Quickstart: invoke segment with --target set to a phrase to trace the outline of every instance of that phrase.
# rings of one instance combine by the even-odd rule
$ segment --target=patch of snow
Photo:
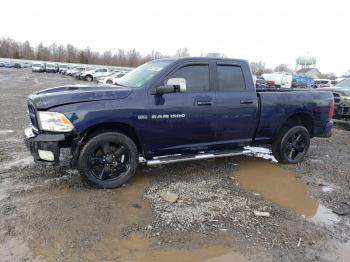
[[[333,188],[330,186],[323,186],[322,189],[323,192],[329,192],[333,191]]]
[[[256,147],[248,146],[243,149],[249,150],[251,152],[250,154],[256,157],[263,158],[268,160],[272,160],[274,162],[278,162],[274,157],[270,149],[261,147]]]

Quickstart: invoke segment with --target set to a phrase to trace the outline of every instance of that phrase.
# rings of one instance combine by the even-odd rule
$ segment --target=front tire
[[[83,180],[93,186],[100,188],[115,188],[127,182],[135,174],[138,163],[138,151],[136,145],[130,138],[123,134],[115,132],[105,132],[92,137],[84,145],[80,153],[78,161],[78,169]]]
[[[284,128],[278,138],[273,142],[272,147],[272,152],[275,158],[280,162],[286,164],[295,164],[302,161],[308,150],[310,145],[310,135],[307,129],[303,126],[293,126],[295,127]]]
[[[92,76],[88,75],[87,74],[86,79],[88,82],[92,82],[93,78]]]

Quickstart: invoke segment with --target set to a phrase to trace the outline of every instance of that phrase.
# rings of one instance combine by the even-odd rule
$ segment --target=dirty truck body
[[[117,86],[65,86],[47,89],[30,95],[28,101],[29,115],[32,125],[25,130],[25,141],[35,160],[39,162],[59,163],[61,148],[71,148],[72,163],[80,172],[83,179],[89,183],[101,188],[114,188],[124,183],[135,174],[138,163],[157,164],[242,154],[247,153],[244,147],[250,145],[271,145],[274,156],[282,163],[296,163],[302,160],[307,151],[312,137],[330,137],[333,124],[331,120],[334,106],[332,92],[294,91],[256,91],[249,65],[246,60],[206,58],[181,58],[156,60],[143,65],[121,78]]]

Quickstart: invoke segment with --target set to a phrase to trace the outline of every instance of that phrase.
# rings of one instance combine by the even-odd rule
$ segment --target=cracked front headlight
[[[74,128],[73,124],[70,121],[66,116],[60,113],[54,112],[39,111],[38,114],[39,125],[41,130],[56,132],[69,132],[73,130]]]

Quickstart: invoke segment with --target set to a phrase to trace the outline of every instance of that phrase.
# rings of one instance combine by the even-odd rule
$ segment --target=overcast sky
[[[22,41],[28,40],[35,45],[41,42],[48,45],[54,42],[65,44],[70,43],[81,48],[89,47],[99,51],[134,48],[145,54],[155,49],[165,54],[173,55],[178,48],[187,47],[192,55],[198,55],[210,52],[219,52],[234,58],[243,58],[252,61],[264,61],[271,67],[285,62],[294,68],[296,57],[308,53],[317,58],[317,67],[323,72],[334,72],[341,74],[350,69],[350,0],[344,0],[275,0],[251,0],[227,1],[213,0],[209,1],[181,0],[172,1],[162,0],[120,0],[107,1],[67,0],[47,1],[10,0],[0,2],[0,36],[9,37]]]

